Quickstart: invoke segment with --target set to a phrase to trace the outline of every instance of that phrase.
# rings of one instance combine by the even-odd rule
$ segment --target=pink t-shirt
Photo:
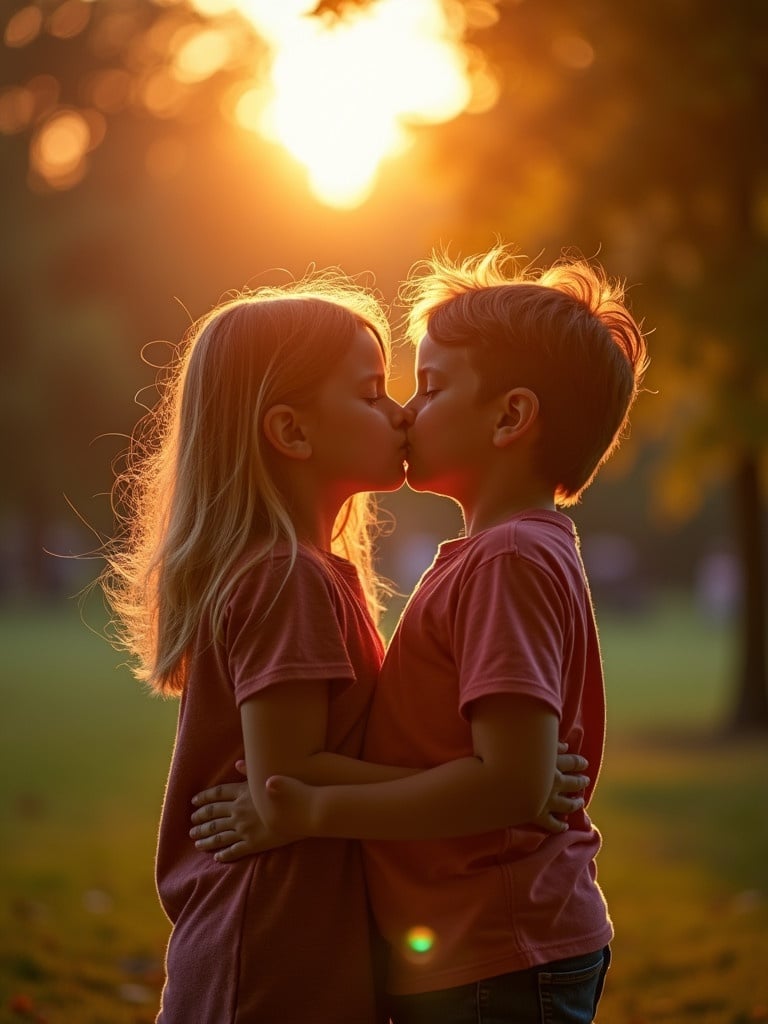
[[[382,642],[368,613],[355,568],[347,561],[300,548],[295,565],[264,624],[259,621],[281,584],[289,561],[285,548],[245,576],[227,606],[221,661],[216,656],[208,626],[201,628],[192,657],[188,683],[181,702],[177,734],[161,819],[156,871],[160,899],[173,926],[167,956],[167,978],[159,1020],[164,1024],[249,1024],[278,1021],[282,1024],[373,1024],[375,1018],[368,910],[359,843],[343,840],[304,840],[227,866],[196,850],[189,836],[192,795],[202,789],[237,778],[233,763],[244,756],[239,705],[265,688],[311,679],[331,681],[326,749],[353,757],[360,757],[366,719],[383,652]]]
[[[605,713],[601,661],[591,603],[572,521],[558,512],[529,511],[472,537],[444,543],[406,606],[385,657],[366,733],[365,759],[425,769],[473,753],[470,722],[471,702],[484,694],[525,694],[545,703],[560,719],[560,738],[589,759],[593,790],[602,757]],[[603,895],[597,885],[595,859],[601,840],[585,812],[570,817],[568,832],[554,836],[531,825],[450,840],[365,843],[366,870],[376,922],[392,949],[389,991],[403,994],[447,988],[599,949],[611,939],[612,929]],[[432,930],[434,946],[422,955],[408,947],[408,931],[421,926]]]

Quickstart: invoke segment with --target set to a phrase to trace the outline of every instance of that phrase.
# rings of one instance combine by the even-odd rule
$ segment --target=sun
[[[448,0],[375,0],[367,5],[351,5],[342,17],[309,17],[318,4],[299,0],[243,0],[195,0],[195,5],[208,13],[212,3],[235,7],[250,20],[270,50],[268,82],[261,77],[240,93],[235,104],[235,116],[240,125],[284,146],[306,169],[311,190],[322,203],[341,208],[357,207],[371,195],[382,161],[400,156],[412,143],[415,126],[451,120],[477,102],[478,58],[463,42],[468,23],[465,8]],[[482,77],[487,90],[487,70]]]

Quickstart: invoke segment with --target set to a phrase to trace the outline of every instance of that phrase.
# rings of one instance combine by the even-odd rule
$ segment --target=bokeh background
[[[768,839],[763,786],[767,767],[765,456],[768,450],[768,132],[768,7],[758,0],[654,0],[641,5],[589,0],[38,0],[0,5],[0,253],[2,484],[0,499],[0,587],[3,899],[0,1019],[81,1022],[151,1021],[166,930],[151,893],[151,852],[176,708],[148,699],[98,634],[101,609],[76,597],[99,570],[92,553],[110,524],[111,468],[144,404],[152,404],[156,374],[190,323],[231,291],[300,276],[310,267],[339,266],[377,288],[399,321],[398,286],[414,262],[438,248],[469,256],[502,239],[542,266],[568,250],[599,259],[609,273],[629,281],[631,306],[648,331],[652,362],[627,441],[575,510],[604,639],[610,711],[603,793],[606,885],[619,932],[607,1021],[768,1020],[768,992],[757,954],[765,945]],[[383,500],[397,527],[380,544],[381,567],[406,595],[442,540],[462,527],[451,502],[403,491]],[[412,354],[404,344],[396,350],[392,391],[403,400],[411,391]],[[715,920],[721,939],[707,946]]]

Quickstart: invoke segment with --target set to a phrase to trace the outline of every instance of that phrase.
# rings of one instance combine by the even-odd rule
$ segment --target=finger
[[[198,839],[195,843],[196,849],[208,852],[215,852],[234,843],[238,840],[237,834],[231,831],[225,831]]]
[[[207,803],[192,814],[190,819],[193,823],[198,824],[210,821],[214,819],[219,819],[227,816],[229,805],[218,803]]]
[[[558,754],[564,754],[568,749],[568,744],[559,740],[558,745]]]
[[[580,797],[571,797],[559,794],[549,800],[550,809],[549,813],[566,814],[570,814],[584,807],[584,800]]]
[[[233,801],[238,795],[241,783],[225,783],[203,791],[195,795],[191,801],[194,806],[199,806],[212,803],[218,801]]]
[[[222,803],[215,803],[207,804],[197,810],[190,816],[190,820],[196,824],[203,823],[215,819],[225,820],[230,819],[235,815],[236,804],[235,800]],[[565,788],[562,784],[559,789]]]
[[[190,837],[194,839],[203,838],[232,830],[231,826],[231,822],[229,818],[218,817],[198,824],[191,828],[189,832]]]
[[[576,754],[559,754],[557,760],[557,768],[563,773],[584,772],[588,767],[588,761],[580,755]]]
[[[567,823],[558,818],[554,817],[552,813],[548,813],[541,824],[546,830],[554,834],[559,834],[568,830],[568,826]]]
[[[241,774],[247,778],[247,773],[246,762],[243,760],[238,760],[235,765],[237,771]]]
[[[560,783],[557,788],[559,792],[572,793],[578,793],[584,790],[589,786],[591,781],[588,776],[578,775],[572,775],[566,774],[561,777]]]
[[[251,853],[247,843],[243,841],[238,841],[224,849],[217,851],[214,855],[214,860],[223,863],[230,863],[241,859],[247,856]]]

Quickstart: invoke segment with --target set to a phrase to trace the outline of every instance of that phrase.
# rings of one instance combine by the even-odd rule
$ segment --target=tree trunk
[[[730,721],[730,731],[738,733],[768,731],[768,675],[766,661],[766,557],[760,479],[760,469],[756,453],[750,452],[743,455],[738,464],[735,479],[736,531],[742,577],[742,603],[740,611],[739,659],[736,698]]]

